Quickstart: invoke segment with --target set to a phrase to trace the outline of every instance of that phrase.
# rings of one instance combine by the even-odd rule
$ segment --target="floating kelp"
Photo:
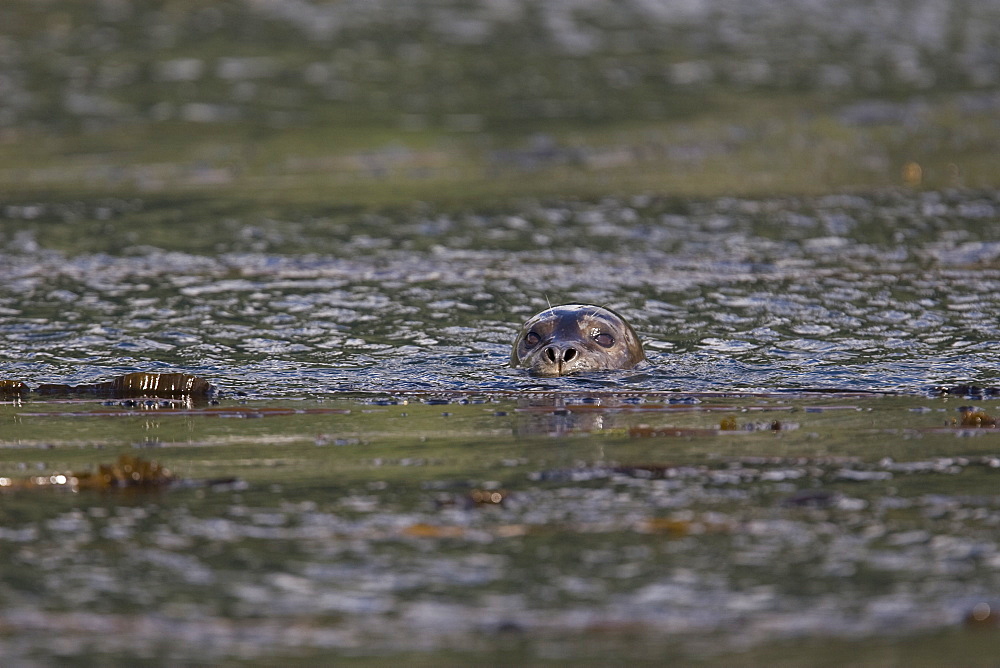
[[[215,394],[216,388],[206,380],[198,376],[182,373],[156,373],[134,372],[119,376],[105,382],[76,385],[57,383],[49,383],[40,385],[33,390],[22,381],[14,380],[0,380],[0,396],[24,395],[30,392],[46,395],[66,395],[70,396],[85,395],[120,398],[149,397],[167,398],[184,397],[208,397]]]
[[[971,406],[963,406],[958,409],[960,413],[960,419],[957,425],[963,427],[989,428],[997,426],[997,420],[983,411]]]
[[[966,397],[975,397],[979,398],[1000,396],[1000,388],[989,386],[981,386],[965,384],[966,385],[946,386],[937,386],[933,388],[933,393],[942,396],[952,395]]]
[[[182,373],[170,373],[160,374],[140,372],[136,372],[119,376],[106,382],[72,386],[61,384],[43,384],[34,391],[43,394],[95,394],[105,396],[128,397],[149,396],[158,397],[195,396],[206,396],[214,393],[214,387],[207,381],[200,377]]]
[[[19,396],[25,394],[31,390],[27,385],[20,381],[3,379],[4,380],[0,380],[0,397],[6,397]]]
[[[54,488],[68,489],[74,491],[88,490],[105,491],[128,489],[156,489],[165,487],[175,481],[173,474],[157,462],[143,459],[129,455],[121,455],[115,463],[108,465],[99,465],[97,472],[83,472],[51,474],[20,479],[0,477],[0,490],[16,490]]]
[[[488,505],[499,505],[503,503],[508,496],[507,490],[495,489],[490,490],[478,489],[472,489],[469,494],[468,497],[472,504],[477,506]]]
[[[201,416],[227,418],[258,418],[297,415],[343,415],[350,414],[350,409],[334,408],[303,408],[236,406],[179,407],[175,404],[150,401],[144,402],[130,400],[122,402],[116,409],[102,409],[77,411],[25,412],[19,415],[34,417],[68,417],[81,418],[104,417],[131,417],[151,411],[156,411],[156,416]]]
[[[466,532],[462,527],[450,526],[442,526],[421,522],[402,528],[402,533],[408,537],[423,538],[458,538],[464,536]]]

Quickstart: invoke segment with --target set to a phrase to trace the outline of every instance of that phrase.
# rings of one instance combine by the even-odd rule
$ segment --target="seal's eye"
[[[593,337],[596,342],[602,347],[609,348],[613,346],[615,341],[611,334],[604,332],[598,332]]]
[[[524,337],[524,342],[527,347],[532,347],[538,344],[540,340],[540,336],[535,332],[531,331]]]

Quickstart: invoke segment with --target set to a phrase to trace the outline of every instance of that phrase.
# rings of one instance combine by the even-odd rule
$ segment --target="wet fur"
[[[579,304],[567,304],[548,308],[529,319],[521,328],[512,346],[510,367],[525,368],[540,376],[558,376],[581,372],[635,368],[646,360],[639,337],[623,317],[611,310],[599,306]],[[594,338],[595,331],[611,334],[615,343],[609,348],[599,345]],[[533,346],[525,340],[532,331],[538,334],[541,340]],[[572,359],[563,362],[566,349],[573,348]],[[554,352],[553,358],[547,357],[545,352],[550,347]]]

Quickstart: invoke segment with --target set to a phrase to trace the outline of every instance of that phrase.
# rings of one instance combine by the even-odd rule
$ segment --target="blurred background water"
[[[282,203],[299,198],[328,205],[462,199],[476,204],[530,194],[696,193],[709,194],[816,192],[901,185],[926,187],[995,186],[1000,76],[1000,9],[995,2],[933,0],[733,3],[720,0],[631,0],[623,2],[506,0],[389,2],[230,0],[205,6],[180,0],[10,1],[0,11],[0,184],[8,198],[29,193],[99,195],[192,191]]]

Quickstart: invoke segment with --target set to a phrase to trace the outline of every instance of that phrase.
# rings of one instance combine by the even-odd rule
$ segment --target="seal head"
[[[525,368],[539,376],[560,376],[578,372],[601,370],[630,369],[644,362],[645,358],[641,342],[632,327],[617,313],[602,307],[580,304],[567,304],[546,309],[529,319],[522,327],[512,346],[510,367]]]

